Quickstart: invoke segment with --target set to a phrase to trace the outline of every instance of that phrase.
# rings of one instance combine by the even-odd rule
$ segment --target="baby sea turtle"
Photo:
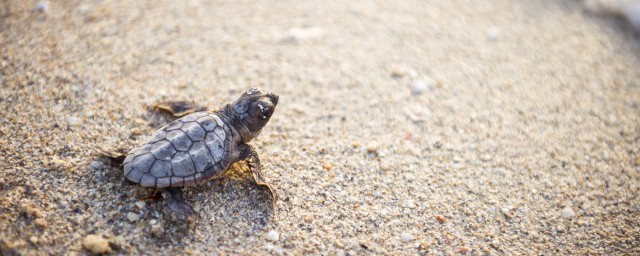
[[[252,146],[247,144],[259,134],[272,115],[278,102],[278,95],[253,88],[244,93],[239,99],[232,104],[228,104],[218,111],[202,111],[189,114],[172,122],[158,130],[139,146],[131,150],[123,161],[123,170],[128,180],[146,187],[157,188],[163,188],[163,193],[165,200],[165,211],[173,218],[179,220],[185,220],[194,215],[195,211],[183,198],[182,187],[193,186],[218,177],[234,163],[240,161],[247,161],[249,167],[257,184],[268,188],[275,201],[275,196],[271,187],[262,177],[260,160],[256,151]]]

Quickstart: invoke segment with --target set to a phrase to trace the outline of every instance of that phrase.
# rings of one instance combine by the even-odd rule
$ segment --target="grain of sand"
[[[621,22],[585,13],[579,1],[228,1],[40,1],[0,1],[0,254],[87,254],[83,238],[96,249],[121,254],[327,254],[348,255],[381,254],[554,254],[639,253],[640,243],[640,57],[640,40]],[[238,171],[185,192],[201,218],[193,225],[177,225],[164,220],[161,201],[153,200],[154,191],[124,183],[121,169],[96,156],[99,149],[131,147],[169,120],[147,109],[154,102],[167,99],[190,100],[216,108],[235,99],[244,90],[255,85],[280,94],[280,104],[270,123],[255,142],[267,171],[265,175],[280,197],[275,209],[270,208],[269,195],[254,184],[246,172]]]

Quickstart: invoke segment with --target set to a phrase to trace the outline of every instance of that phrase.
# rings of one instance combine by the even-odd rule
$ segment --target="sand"
[[[103,250],[118,254],[260,255],[265,254],[393,255],[434,254],[640,254],[640,40],[623,21],[586,13],[580,1],[229,1],[0,1],[0,254],[84,254]],[[201,216],[194,224],[182,225],[165,220],[161,201],[154,199],[155,191],[124,183],[122,170],[97,154],[102,149],[131,148],[170,119],[148,109],[155,102],[166,100],[189,100],[215,108],[230,102],[250,87],[260,87],[280,94],[279,108],[260,136],[252,143],[260,152],[267,180],[273,185],[280,199],[272,209],[268,193],[255,184],[242,166],[219,179],[185,191],[187,199]]]

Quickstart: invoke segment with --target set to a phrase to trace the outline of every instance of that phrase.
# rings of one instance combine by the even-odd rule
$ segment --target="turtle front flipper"
[[[263,175],[262,177],[261,169],[257,168],[255,168],[250,162],[249,167],[251,168],[253,175],[254,179],[258,185],[266,187],[269,191],[272,199],[272,206],[274,210],[275,208],[275,203],[277,199],[277,196],[272,186],[264,180]]]
[[[170,187],[163,190],[163,195],[165,199],[165,212],[172,220],[183,221],[187,221],[191,220],[197,216],[197,214],[191,206],[185,201],[183,197],[182,188],[174,187]]]
[[[263,177],[262,172],[262,168],[258,154],[252,146],[245,144],[241,145],[241,159],[244,159],[247,163],[249,167],[252,172],[252,175],[256,183],[261,186],[265,187],[269,190],[272,200],[272,206],[275,210],[275,203],[277,199],[277,195],[275,193],[273,188]]]
[[[207,110],[207,107],[201,106],[189,101],[165,101],[163,102],[159,102],[152,104],[152,108],[157,111],[163,111],[168,113],[175,117],[182,117],[195,112],[203,111]]]

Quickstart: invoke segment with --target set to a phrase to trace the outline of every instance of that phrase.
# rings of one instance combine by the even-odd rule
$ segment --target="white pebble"
[[[78,11],[82,14],[86,13],[92,8],[87,4],[82,4],[78,7]]]
[[[275,249],[276,247],[275,245],[271,243],[268,243],[264,245],[264,249],[265,249],[269,251],[271,251]]]
[[[136,213],[132,212],[128,212],[126,217],[127,217],[128,220],[132,222],[136,222],[136,221],[140,220],[140,215]]]
[[[95,170],[100,170],[104,168],[105,167],[104,163],[103,163],[100,161],[93,161],[90,163],[90,167]]]
[[[81,124],[82,120],[80,118],[76,117],[68,117],[67,120],[68,124],[72,126],[78,125]]]
[[[487,39],[488,39],[492,41],[498,40],[497,39],[500,34],[500,29],[497,27],[491,27],[487,29]]]
[[[412,235],[408,233],[405,233],[401,234],[401,241],[405,243],[411,242],[413,239]]]
[[[413,200],[411,199],[409,199],[405,201],[405,208],[415,208],[416,206]]]
[[[143,201],[139,201],[134,204],[140,209],[143,209],[145,207],[146,203]]]
[[[46,1],[39,1],[36,5],[36,10],[43,12],[45,12],[47,11],[49,7],[49,3]]]
[[[324,33],[323,29],[319,27],[312,27],[308,28],[291,28],[289,31],[289,36],[296,40],[312,39],[321,37]]]
[[[162,225],[158,224],[154,224],[152,225],[151,226],[151,232],[156,235],[160,235],[164,233],[164,229]]]
[[[426,83],[424,81],[420,80],[421,81],[417,81],[413,84],[413,88],[412,92],[416,95],[419,95],[423,93],[426,89],[427,87]]]
[[[571,208],[567,207],[563,209],[561,213],[562,217],[568,219],[573,218],[575,215],[575,213]]]
[[[412,89],[412,93],[415,95],[419,95],[426,91],[427,90],[431,90],[435,84],[435,80],[429,77],[425,77],[421,79],[414,82]]]
[[[267,240],[274,241],[274,242],[278,240],[279,240],[279,233],[277,231],[273,230],[267,233],[266,238]]]

